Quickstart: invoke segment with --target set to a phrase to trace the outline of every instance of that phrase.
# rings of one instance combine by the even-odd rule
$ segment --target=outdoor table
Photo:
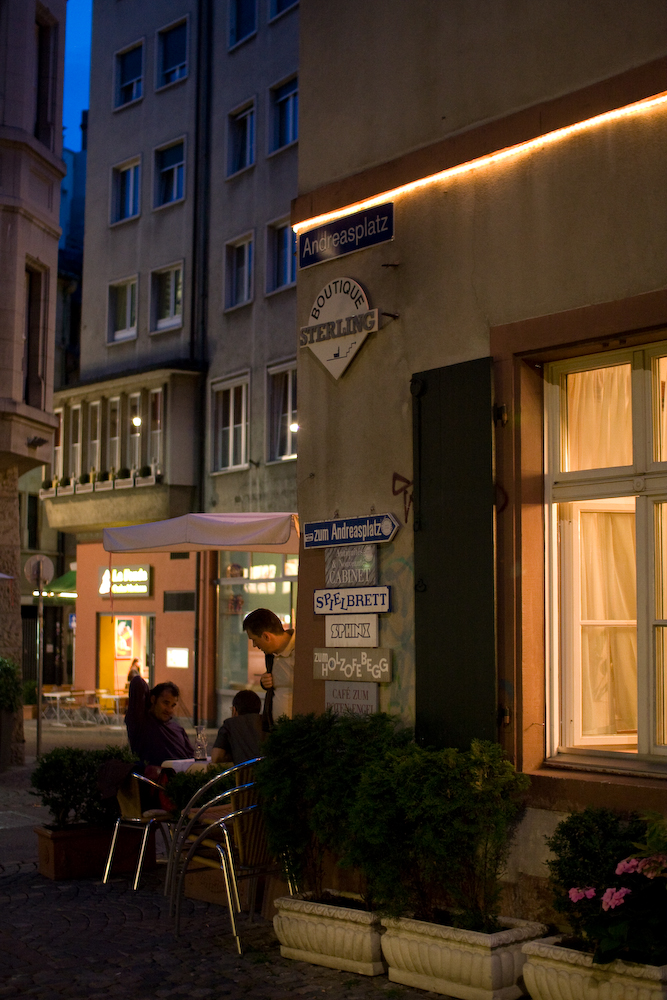
[[[178,773],[186,771],[194,767],[194,765],[199,765],[202,767],[207,767],[211,762],[211,757],[207,756],[206,761],[202,760],[195,761],[195,758],[166,760],[162,762],[161,767],[164,768],[169,768]]]
[[[60,703],[62,699],[71,697],[71,690],[66,690],[64,691],[60,691],[42,692],[42,698],[46,701],[55,701],[56,714],[55,725],[65,725],[61,721]]]

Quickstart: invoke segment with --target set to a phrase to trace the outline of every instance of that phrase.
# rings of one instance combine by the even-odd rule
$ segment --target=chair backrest
[[[234,842],[240,867],[251,868],[265,867],[271,864],[273,860],[269,851],[263,817],[259,804],[256,800],[241,807],[233,818],[233,828]],[[256,794],[256,788],[247,794]]]
[[[117,794],[117,798],[122,818],[125,819],[142,819],[142,808],[140,796],[140,783],[136,775],[130,773],[124,780],[118,789]]]

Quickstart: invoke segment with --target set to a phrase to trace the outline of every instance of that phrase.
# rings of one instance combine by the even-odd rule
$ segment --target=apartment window
[[[143,96],[143,44],[140,44],[116,56],[116,91],[115,106],[120,107],[137,100]]]
[[[184,21],[176,25],[165,29],[158,33],[158,88],[166,86],[186,77],[187,73],[187,22]]]
[[[121,402],[119,397],[109,399],[108,405],[108,425],[107,448],[107,462],[109,471],[118,471],[121,463],[120,444],[121,422]]]
[[[34,134],[37,139],[51,150],[54,150],[57,88],[57,78],[58,28],[56,24],[48,23],[38,20],[35,24],[35,64],[36,68],[34,105],[35,109]]]
[[[139,214],[140,172],[140,163],[137,159],[131,163],[120,166],[113,169],[112,222],[118,222],[135,217]]]
[[[162,330],[181,325],[182,319],[182,265],[177,265],[157,271],[152,274],[152,305],[153,311],[152,330]]]
[[[267,249],[269,257],[268,264],[268,290],[273,291],[292,284],[296,281],[296,236],[288,222],[284,222],[270,227],[268,231]]]
[[[136,311],[137,279],[133,278],[110,286],[109,293],[109,305],[110,327],[109,338],[111,342],[119,342],[136,336]]]
[[[155,201],[156,207],[169,204],[182,199],[184,195],[184,143],[181,141],[162,149],[158,150],[155,155],[156,173],[156,184]]]
[[[550,365],[547,370],[548,490],[553,622],[552,658],[555,665],[552,699],[558,708],[553,725],[560,751],[667,754],[667,344],[642,349],[614,352]]]
[[[23,400],[26,404],[41,409],[43,405],[43,382],[41,370],[42,346],[43,285],[46,277],[43,272],[26,268],[25,273],[25,312],[23,366]]]
[[[249,236],[238,242],[227,246],[227,284],[226,307],[231,308],[249,302],[252,297],[252,280],[253,246],[252,237]]]
[[[247,409],[248,383],[244,381],[236,384],[213,388],[213,452],[212,463],[213,471],[222,471],[247,465],[248,414]]]
[[[33,550],[39,549],[39,496],[35,494],[27,494],[26,519],[27,548]]]
[[[229,116],[228,145],[229,152],[228,165],[228,175],[232,175],[254,164],[255,160],[255,105],[251,105]]]
[[[276,461],[297,457],[297,373],[296,366],[282,369],[269,371],[268,399],[269,403],[268,423],[269,451],[269,460]]]
[[[73,482],[76,481],[81,474],[81,439],[82,435],[81,418],[81,405],[70,407],[69,416],[69,474]]]
[[[256,23],[257,14],[256,7],[256,0],[230,0],[230,38],[229,43],[230,47],[234,46],[256,32]]]
[[[270,18],[275,18],[287,10],[297,5],[298,0],[270,0]]]
[[[272,150],[278,150],[296,141],[298,137],[298,78],[296,77],[272,91],[272,105],[273,125]]]
[[[89,426],[88,445],[88,465],[91,471],[95,472],[100,471],[101,447],[101,405],[99,401],[89,404],[88,410],[88,422]]]
[[[163,443],[163,390],[161,389],[152,390],[150,394],[150,462],[155,473],[161,472],[163,459],[162,455]]]
[[[58,422],[54,432],[53,472],[53,477],[58,480],[63,479],[63,449],[62,445],[63,423],[63,409],[58,409],[53,412],[56,417]]]
[[[128,396],[128,424],[129,440],[128,455],[130,467],[137,472],[141,467],[142,416],[141,411],[141,393],[134,393]]]

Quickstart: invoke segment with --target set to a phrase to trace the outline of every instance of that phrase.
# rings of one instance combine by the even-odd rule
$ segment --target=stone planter
[[[139,487],[155,485],[156,479],[155,475],[151,475],[147,476],[135,476],[135,486]]]
[[[42,500],[51,498],[56,496],[56,487],[51,487],[47,489],[40,489],[39,494],[39,498]]]
[[[24,721],[37,720],[37,705],[23,705],[23,717]]]
[[[15,723],[15,717],[13,713],[4,709],[0,709],[0,771],[4,771],[10,765],[12,741]]]
[[[90,877],[102,878],[111,842],[112,829],[81,825],[74,825],[61,830],[53,830],[47,827],[33,828],[38,838],[38,869],[40,874],[53,880],[75,879]],[[142,831],[120,829],[111,875],[133,872],[137,863]],[[152,830],[146,850],[143,868],[148,870],[156,868],[154,829]]]
[[[75,491],[77,495],[79,494],[92,492],[94,488],[94,484],[91,482],[86,483],[77,483],[75,487]]]
[[[384,973],[386,968],[382,959],[380,919],[376,914],[355,909],[313,902],[293,897],[284,896],[276,899],[275,904],[278,912],[274,919],[274,929],[281,945],[281,956],[288,958],[363,975],[372,976]]]
[[[542,924],[506,918],[500,921],[505,929],[494,934],[486,934],[404,918],[385,918],[382,922],[387,931],[382,938],[382,950],[389,967],[388,974],[391,981],[464,1000],[515,1000],[524,993],[520,980],[525,959],[522,950],[523,943],[546,934],[546,927]]]
[[[63,486],[59,485],[57,488],[57,496],[70,496],[74,494],[74,483],[69,485]]]
[[[114,481],[114,489],[121,489],[132,488],[134,485],[134,477],[130,476],[129,478],[122,478],[124,479],[116,478]]]
[[[105,491],[114,489],[114,484],[113,480],[109,479],[102,481],[96,481],[94,485],[95,491]]]
[[[585,998],[591,1000],[663,1000],[667,994],[667,966],[656,966],[628,963],[618,959],[608,964],[593,964],[592,955],[557,945],[561,938],[545,938],[544,940],[527,943],[523,949],[526,961],[523,970],[526,987],[533,1000],[562,1000],[566,998]]]

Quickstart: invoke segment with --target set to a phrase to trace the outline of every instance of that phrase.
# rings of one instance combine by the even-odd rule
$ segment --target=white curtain
[[[632,465],[632,449],[631,370],[630,363],[615,366],[568,374],[566,384],[567,406],[567,448],[568,454],[567,471],[574,471]]]

